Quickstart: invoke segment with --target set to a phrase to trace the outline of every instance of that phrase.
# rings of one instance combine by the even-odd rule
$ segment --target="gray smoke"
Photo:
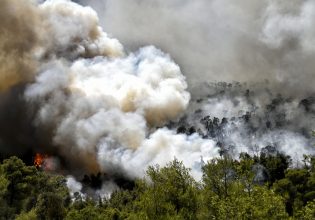
[[[194,125],[194,130],[200,130],[201,137],[207,133],[203,125],[199,122],[201,118],[208,116],[212,118],[217,117],[220,121],[226,117],[229,122],[220,131],[222,138],[214,137],[215,141],[224,142],[224,148],[228,148],[237,155],[242,151],[256,152],[269,145],[276,146],[279,151],[286,153],[295,158],[301,159],[304,154],[313,153],[314,142],[310,134],[314,127],[314,103],[314,88],[315,80],[314,63],[315,53],[314,49],[315,31],[314,27],[315,7],[314,1],[308,1],[296,0],[288,2],[284,1],[247,1],[217,0],[187,1],[173,0],[165,2],[161,0],[147,1],[138,0],[127,3],[121,0],[93,1],[80,0],[80,4],[89,4],[97,10],[101,18],[101,23],[109,33],[119,38],[126,48],[132,50],[144,44],[154,44],[170,54],[181,67],[183,73],[186,77],[192,100],[182,121],[185,126]],[[229,88],[228,84],[212,83],[221,81],[230,82],[246,82]],[[242,119],[247,113],[250,119],[245,125]],[[186,126],[187,134],[191,133]],[[248,89],[250,94],[245,95]]]
[[[301,161],[304,154],[314,154],[314,149],[315,141],[311,133],[315,126],[315,101],[314,97],[310,97],[303,99],[282,96],[274,93],[268,89],[268,84],[257,84],[250,86],[238,83],[231,84],[225,83],[204,84],[204,92],[208,94],[207,96],[202,95],[201,97],[192,99],[185,115],[179,123],[172,124],[171,127],[175,126],[180,133],[190,133],[189,129],[193,128],[202,136],[216,141],[222,150],[233,156],[238,155],[242,152],[247,152],[251,154],[258,154],[268,146],[274,148],[280,152],[291,156],[294,161]]]
[[[51,169],[81,178],[84,173],[104,172],[108,179],[97,193],[106,195],[116,187],[111,176],[120,175],[129,178],[142,177],[148,166],[158,164],[162,166],[176,157],[192,170],[193,176],[200,180],[202,163],[225,152],[236,157],[242,152],[256,153],[268,147],[287,154],[299,160],[306,154],[314,153],[314,139],[310,134],[315,127],[314,73],[315,65],[314,29],[315,3],[311,1],[266,1],[250,0],[246,1],[218,0],[183,1],[171,0],[166,2],[159,0],[145,1],[137,0],[128,2],[119,0],[95,1],[79,1],[82,5],[69,0],[25,1],[22,8],[17,1],[3,1],[4,9],[1,15],[0,29],[5,31],[0,36],[0,58],[3,62],[0,72],[4,79],[0,85],[0,152],[23,152],[23,147],[52,155],[47,161]],[[67,181],[72,193],[84,187],[70,176]],[[101,20],[92,8],[83,4],[90,4],[100,12]]]
[[[294,0],[289,2],[278,0],[273,1],[265,0],[248,0],[244,1],[226,0],[207,0],[193,1],[171,0],[166,2],[162,0],[145,1],[141,0],[130,1],[118,0],[101,0],[87,1],[81,0],[80,3],[93,5],[100,15],[102,24],[108,32],[117,37],[127,48],[132,50],[145,44],[153,44],[171,54],[174,59],[181,67],[190,87],[190,92],[195,87],[199,87],[200,80],[205,80],[213,82],[228,81],[253,82],[268,79],[277,90],[291,94],[314,92],[314,82],[315,84],[314,61],[315,55],[314,46],[315,32],[314,28],[315,14],[315,2],[311,0]]]

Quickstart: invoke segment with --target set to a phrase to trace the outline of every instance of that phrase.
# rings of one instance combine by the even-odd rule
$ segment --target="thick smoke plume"
[[[14,105],[26,107],[26,111],[20,109],[13,115],[22,117],[27,115],[29,125],[24,129],[32,131],[30,137],[35,140],[27,145],[37,151],[43,151],[61,157],[64,168],[75,174],[81,174],[85,172],[92,172],[121,173],[130,177],[142,176],[147,166],[151,164],[159,163],[163,164],[181,154],[183,158],[192,153],[197,154],[193,157],[199,161],[202,151],[215,151],[213,142],[209,140],[204,140],[197,135],[190,137],[176,134],[167,128],[157,129],[164,126],[168,121],[177,119],[186,110],[191,96],[187,91],[187,85],[178,65],[166,54],[152,46],[144,47],[133,53],[126,54],[118,40],[108,37],[98,24],[98,18],[95,12],[89,7],[83,7],[70,1],[62,0],[44,2],[35,6],[30,2],[26,5],[32,9],[35,19],[33,23],[29,25],[31,29],[40,40],[30,51],[35,65],[35,71],[31,82],[25,81],[20,82],[22,88],[15,94],[21,98],[17,101],[4,102],[4,109]],[[2,135],[4,147],[11,144],[10,137]],[[9,7],[17,7],[17,2],[8,2]],[[12,94],[14,89],[10,87],[6,93]],[[207,144],[211,149],[203,149]],[[22,139],[18,144],[25,144]]]
[[[194,177],[200,178],[202,164],[211,158],[224,154],[229,154],[236,157],[242,152],[255,153],[262,151],[286,153],[300,161],[304,154],[314,153],[311,131],[315,129],[314,69],[315,43],[315,4],[311,1],[246,1],[218,0],[185,1],[173,0],[165,2],[160,0],[127,2],[121,0],[93,1],[79,1],[82,5],[68,0],[50,0],[38,2],[28,1],[5,0],[0,3],[0,47],[1,73],[0,92],[0,154],[25,154],[28,150],[51,155],[48,159],[56,171],[81,178],[86,173],[105,173],[105,182],[97,184],[100,194],[106,194],[117,187],[114,182],[121,176],[128,178],[142,177],[147,167],[155,164],[164,165],[176,157],[192,170]],[[70,176],[67,182],[73,193],[85,187]],[[101,21],[93,9],[83,4],[90,4],[100,11]],[[101,26],[119,39],[122,43],[105,32]],[[82,183],[90,181],[86,176]]]
[[[29,80],[33,77],[36,70],[36,61],[33,53],[35,48],[39,43],[39,37],[37,33],[38,32],[37,28],[41,28],[38,22],[39,16],[34,5],[26,1],[10,0],[1,0],[0,15],[0,60],[1,64],[0,71],[0,91],[3,91],[10,87],[22,82]]]

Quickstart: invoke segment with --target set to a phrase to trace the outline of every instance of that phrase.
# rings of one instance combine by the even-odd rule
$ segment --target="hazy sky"
[[[80,0],[81,4],[92,6],[99,14],[101,24],[105,31],[121,41],[127,50],[135,50],[142,45],[153,44],[170,54],[180,66],[187,78],[190,85],[201,80],[214,81],[260,81],[266,79],[272,82],[283,83],[292,88],[302,87],[308,91],[313,89],[315,77],[315,65],[313,61],[315,57],[315,1],[305,1],[301,0],[285,1],[277,0],[273,1],[265,0],[204,0],[194,1],[172,0],[167,1],[161,0],[151,0],[147,1],[141,0],[128,1],[124,0]]]

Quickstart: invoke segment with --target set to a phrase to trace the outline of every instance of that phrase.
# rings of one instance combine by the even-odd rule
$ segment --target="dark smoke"
[[[190,167],[195,178],[200,179],[202,163],[225,153],[237,157],[242,152],[254,154],[267,150],[288,154],[296,161],[300,161],[304,154],[314,154],[314,138],[311,134],[315,127],[315,93],[314,89],[315,49],[315,2],[296,0],[290,2],[249,0],[244,1],[226,0],[207,0],[193,1],[171,0],[166,2],[161,0],[125,2],[121,0],[91,1],[79,0],[80,5],[70,0],[24,1],[2,0],[0,10],[0,153],[2,157],[14,154],[30,160],[35,153],[48,154],[47,165],[56,172],[68,175],[68,184],[72,192],[81,191],[105,195],[119,187],[132,187],[134,178],[143,176],[148,166],[158,164],[162,166],[176,157]],[[92,8],[81,6],[91,4],[101,15],[101,20]],[[263,172],[257,181],[264,181]],[[110,36],[119,37],[123,44]],[[164,51],[151,46],[144,45],[156,45]]]

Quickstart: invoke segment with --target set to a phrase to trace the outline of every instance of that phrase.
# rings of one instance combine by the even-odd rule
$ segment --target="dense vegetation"
[[[201,182],[196,182],[191,176],[189,171],[181,162],[176,159],[163,168],[157,166],[149,167],[146,178],[136,180],[134,189],[115,191],[109,199],[104,198],[97,201],[87,198],[83,198],[80,193],[76,193],[72,199],[69,194],[64,177],[48,174],[37,169],[33,166],[26,166],[18,157],[12,157],[3,161],[0,167],[0,213],[1,219],[17,219],[21,220],[44,219],[73,219],[77,220],[118,219],[239,219],[315,219],[315,157],[305,156],[304,164],[297,168],[290,168],[290,158],[282,154],[267,154],[262,152],[259,156],[253,157],[243,153],[237,161],[225,156],[207,162],[203,168],[203,177]]]

